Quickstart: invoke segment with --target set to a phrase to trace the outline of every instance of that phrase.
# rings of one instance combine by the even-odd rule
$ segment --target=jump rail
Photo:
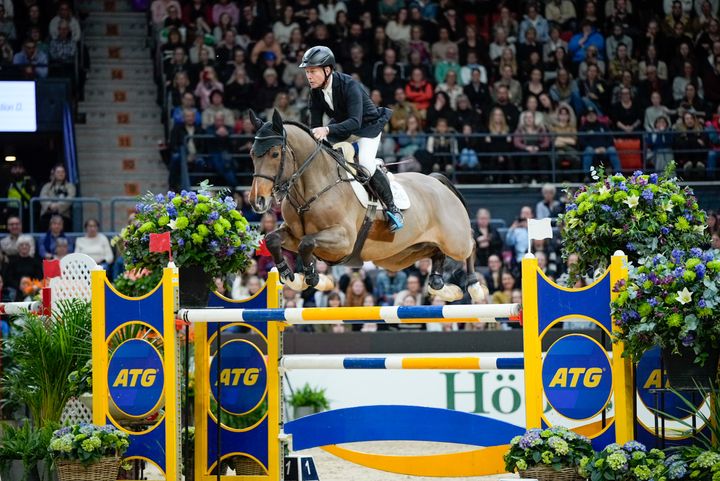
[[[291,370],[323,370],[327,369],[350,370],[440,370],[444,369],[461,370],[516,370],[524,368],[524,358],[518,358],[487,356],[457,357],[412,357],[400,356],[366,357],[336,356],[324,355],[320,356],[284,356],[280,361],[280,369]]]
[[[225,309],[219,308],[197,309],[180,309],[177,316],[187,322],[199,323],[214,322],[256,322],[283,321],[292,325],[353,323],[362,322],[374,322],[391,324],[413,323],[452,322],[489,323],[510,319],[520,315],[520,304],[495,304],[491,305],[456,305],[434,306],[391,306],[312,308]]]
[[[42,310],[42,302],[36,301],[31,302],[16,302],[0,303],[0,315],[5,314],[12,315],[16,315],[26,311],[38,312]]]

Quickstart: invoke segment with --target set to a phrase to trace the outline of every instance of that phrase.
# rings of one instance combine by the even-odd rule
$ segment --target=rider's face
[[[305,70],[305,74],[309,84],[311,88],[318,88],[322,87],[325,81],[325,74],[324,70],[328,67],[306,67]]]

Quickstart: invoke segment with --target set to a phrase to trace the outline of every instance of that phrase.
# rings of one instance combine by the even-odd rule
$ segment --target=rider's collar
[[[332,87],[333,77],[333,73],[332,70],[330,74],[329,74],[325,83],[325,86],[321,88],[321,89],[325,95],[329,95],[331,99],[332,97]]]

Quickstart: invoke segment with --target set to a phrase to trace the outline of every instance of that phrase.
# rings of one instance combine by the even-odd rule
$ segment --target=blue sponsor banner
[[[222,409],[232,414],[241,415],[252,411],[263,401],[267,386],[267,371],[263,355],[256,346],[245,340],[236,339],[224,343],[221,347],[220,402]],[[213,397],[217,400],[218,394],[218,356],[213,356],[210,368],[210,381]]]
[[[162,400],[164,385],[164,371],[161,356],[155,347],[147,341],[142,339],[132,339],[124,342],[115,350],[109,362],[108,375],[108,381],[110,397],[118,408],[127,415],[140,418],[147,416],[156,411]]]
[[[600,413],[606,407],[612,392],[612,373],[610,361],[604,348],[592,338],[581,334],[572,334],[563,337],[556,341],[547,352],[543,363],[542,374],[546,397],[553,408],[564,417],[575,420],[589,419]]]

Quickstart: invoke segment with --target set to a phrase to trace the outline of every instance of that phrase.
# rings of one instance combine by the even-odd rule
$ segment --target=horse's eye
[[[277,158],[279,155],[279,153],[278,152],[274,152],[272,155],[273,158]]]

